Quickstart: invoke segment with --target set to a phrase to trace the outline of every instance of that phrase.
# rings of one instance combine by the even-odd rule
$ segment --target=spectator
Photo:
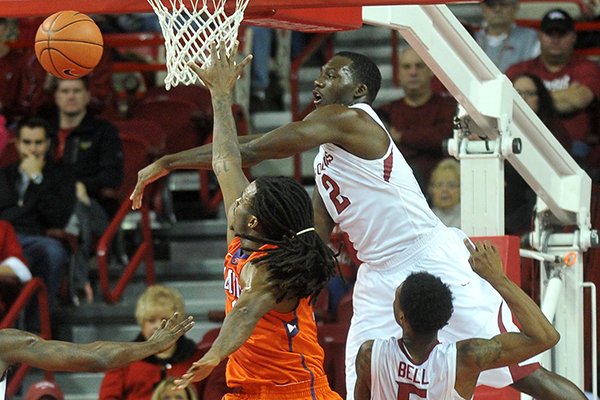
[[[460,163],[454,159],[450,158],[446,158],[439,163],[432,172],[428,190],[432,205],[432,210],[446,226],[460,228],[461,224],[460,193]]]
[[[560,9],[552,9],[544,16],[541,22],[539,34],[541,46],[541,53],[539,57],[513,65],[506,73],[512,79],[525,72],[530,72],[537,75],[543,80],[546,87],[551,93],[557,110],[572,142],[570,152],[576,160],[585,166],[585,160],[591,149],[591,145],[598,141],[597,130],[598,99],[600,95],[600,67],[594,62],[574,53],[574,46],[577,35],[575,31],[573,19],[564,11]]]
[[[16,31],[14,22],[5,18],[0,18],[0,111],[6,118],[11,127],[24,115],[32,114],[34,110],[37,97],[35,93],[36,88],[42,88],[44,81],[45,73],[37,61],[33,52],[33,48],[23,49],[12,49],[9,45],[9,41]]]
[[[515,24],[515,17],[519,7],[518,0],[484,0],[481,5],[483,19],[482,28],[475,33],[475,39],[482,49],[499,69],[503,73],[513,64],[536,57],[540,54],[540,45],[536,31],[530,28],[520,27]]]
[[[399,74],[400,84],[405,94],[403,98],[382,106],[383,111],[389,115],[392,128],[396,132],[393,136],[394,141],[398,146],[406,160],[412,168],[423,191],[427,185],[427,180],[433,168],[444,156],[442,145],[443,140],[452,136],[453,120],[456,108],[456,101],[450,97],[445,97],[432,91],[431,84],[433,77],[433,73],[413,49],[407,47],[399,52]]]
[[[536,198],[536,194],[509,163],[505,163],[505,233],[513,235],[521,235],[530,229]],[[532,73],[524,73],[513,77],[513,85],[516,90],[565,149],[571,149],[571,140],[560,120],[554,106],[553,98],[541,79]]]
[[[33,275],[42,277],[48,288],[50,310],[53,308],[60,284],[65,274],[65,269],[69,256],[67,249],[57,240],[46,235],[48,229],[63,229],[73,211],[76,199],[74,180],[69,169],[60,164],[54,162],[48,157],[50,141],[45,120],[37,118],[30,118],[20,122],[17,132],[17,144],[20,160],[0,170],[0,218],[10,221],[14,226]],[[28,313],[28,329],[33,330],[39,329],[38,322],[35,318],[35,303],[32,303]]]
[[[562,123],[555,107],[553,98],[551,94],[540,77],[530,72],[524,72],[513,77],[513,87],[536,114],[545,125],[567,151],[571,148],[571,140],[568,133]]]
[[[62,390],[58,384],[54,382],[44,380],[36,382],[29,387],[26,393],[24,400],[64,400],[64,394]]]
[[[250,91],[250,112],[254,112],[265,111],[275,109],[281,109],[282,105],[282,90],[276,78],[277,73],[271,73],[271,63],[273,46],[277,39],[276,31],[271,28],[252,26],[252,50],[253,58],[251,68]]]
[[[197,400],[198,396],[194,387],[195,386],[188,386],[183,389],[178,389],[175,383],[175,378],[170,377],[163,380],[156,388],[152,396],[151,400]]]
[[[99,399],[104,400],[129,399],[127,400],[150,399],[155,388],[165,377],[177,377],[186,372],[193,362],[200,358],[201,354],[192,340],[184,336],[179,339],[176,344],[162,352],[118,369],[110,370],[105,374],[100,388]],[[177,312],[181,316],[185,315],[183,296],[174,289],[161,285],[154,285],[146,289],[138,299],[135,312],[135,316],[141,330],[135,341],[139,342],[147,340],[160,325],[162,320]]]
[[[87,302],[92,302],[93,296],[88,274],[88,263],[92,250],[94,237],[99,238],[108,226],[110,220],[120,205],[120,200],[116,193],[123,180],[124,166],[122,145],[117,129],[107,121],[98,118],[88,111],[88,105],[91,97],[86,77],[80,79],[68,80],[55,80],[54,98],[58,111],[51,123],[56,133],[54,152],[54,160],[60,160],[74,171],[76,180],[77,200],[75,211],[76,217],[77,232],[80,237],[80,248],[76,257],[77,261],[74,267],[72,285],[75,293],[85,297]]]
[[[31,274],[27,266],[23,251],[13,227],[9,222],[0,220],[0,320],[10,307],[18,294],[20,290],[22,283],[29,281],[31,278]]]

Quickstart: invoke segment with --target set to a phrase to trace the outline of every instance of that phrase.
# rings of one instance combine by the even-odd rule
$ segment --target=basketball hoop
[[[167,90],[179,84],[191,85],[200,80],[188,65],[191,60],[202,65],[210,59],[210,44],[214,42],[224,42],[229,56],[237,39],[238,29],[243,19],[245,10],[249,0],[235,0],[235,10],[230,4],[234,2],[230,0],[226,11],[227,0],[148,0],[158,18],[165,41],[167,73],[165,80],[165,86]],[[171,8],[167,7],[167,3],[170,3]]]

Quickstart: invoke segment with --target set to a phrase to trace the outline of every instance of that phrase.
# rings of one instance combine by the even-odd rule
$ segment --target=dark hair
[[[314,228],[314,220],[312,202],[305,188],[290,177],[260,177],[255,180],[257,189],[251,205],[252,211],[259,221],[262,229],[262,237],[240,234],[239,236],[259,243],[275,245],[275,248],[263,250],[266,254],[257,258],[254,262],[257,266],[266,265],[272,286],[276,291],[277,302],[293,297],[300,298],[310,297],[313,301],[331,277],[335,275],[337,263],[334,253],[321,239],[315,230],[298,235],[296,233],[308,228]],[[257,249],[245,249],[247,251],[260,251]]]
[[[84,86],[86,90],[89,90],[90,86],[90,77],[88,76],[83,76],[73,79],[61,79],[56,77],[52,77],[50,88],[51,93],[53,93],[57,91],[59,86],[60,81],[74,81],[72,80],[78,81],[76,80],[83,82]]]
[[[417,272],[409,275],[403,283],[399,297],[399,305],[414,332],[418,334],[429,334],[434,333],[445,326],[453,313],[452,294],[450,288],[437,277],[426,272]]]
[[[351,63],[349,66],[351,72],[355,80],[355,83],[360,83],[365,84],[368,89],[367,99],[369,103],[372,103],[375,99],[380,89],[382,79],[380,70],[374,62],[369,58],[361,54],[347,51],[343,51],[336,54],[336,56],[344,57],[350,59]]]
[[[526,77],[532,80],[536,88],[538,100],[538,110],[537,114],[540,119],[547,127],[551,127],[551,123],[557,116],[557,111],[551,94],[540,77],[532,73],[525,72],[527,73],[522,73],[516,76],[512,79],[513,83],[518,79],[522,77]]]
[[[46,139],[50,138],[50,129],[48,124],[46,120],[40,117],[35,116],[33,117],[28,117],[23,119],[18,122],[16,137],[20,139],[21,129],[25,127],[30,128],[43,128],[44,130]]]

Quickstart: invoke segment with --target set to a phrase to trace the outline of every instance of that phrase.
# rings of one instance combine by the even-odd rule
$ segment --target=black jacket
[[[80,125],[74,129],[68,137],[65,146],[64,155],[62,161],[74,171],[76,180],[85,184],[89,196],[96,199],[100,197],[100,190],[104,188],[118,189],[122,185],[124,170],[124,162],[122,145],[117,128],[107,121],[96,117],[88,111]],[[52,121],[53,132],[55,136],[59,129],[58,117]]]
[[[18,187],[21,177],[18,169],[20,162],[19,162],[0,169],[0,219],[7,220],[13,224],[17,232],[23,234],[44,235],[47,229],[54,228],[64,228],[74,210],[76,198],[74,175],[66,168],[59,164],[47,163],[43,170],[43,180],[40,184],[30,183],[24,195],[23,202],[19,205],[19,198]]]

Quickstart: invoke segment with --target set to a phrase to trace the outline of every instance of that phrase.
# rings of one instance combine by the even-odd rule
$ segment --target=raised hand
[[[172,317],[167,320],[163,320],[160,327],[155,331],[148,341],[157,343],[161,349],[161,351],[174,345],[180,337],[190,330],[194,325],[193,317],[189,316],[185,319],[177,323],[179,317],[178,313],[174,313]]]
[[[202,67],[195,63],[188,64],[201,80],[206,88],[210,90],[212,95],[225,94],[230,94],[237,80],[240,76],[245,66],[249,64],[252,59],[252,55],[248,55],[238,64],[235,60],[237,53],[239,42],[236,41],[229,57],[226,52],[226,47],[224,42],[217,43],[213,42],[211,45],[211,53],[209,61],[205,63]]]
[[[488,241],[477,242],[474,247],[469,239],[465,239],[464,243],[471,255],[469,259],[469,262],[474,272],[475,272],[484,279],[489,282],[505,277],[501,258],[496,247]]]

